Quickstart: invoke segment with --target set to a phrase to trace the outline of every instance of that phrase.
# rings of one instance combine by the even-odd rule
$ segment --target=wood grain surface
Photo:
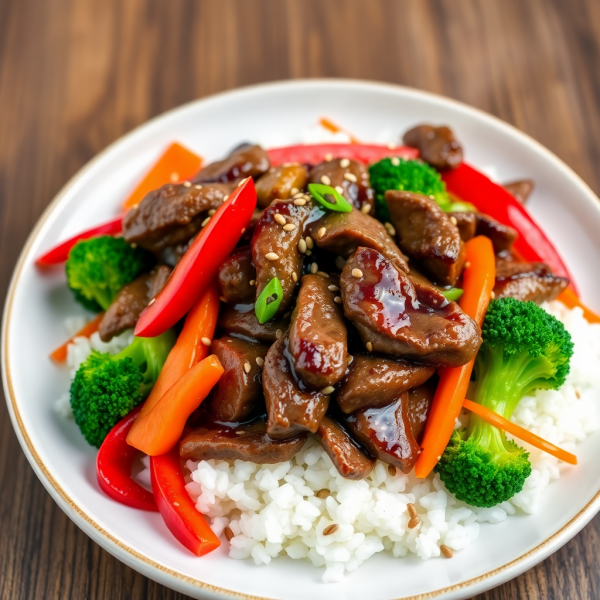
[[[147,119],[182,103],[220,91],[265,81],[306,77],[344,77],[377,80],[412,86],[459,99],[508,121],[546,145],[586,180],[598,194],[600,187],[600,1],[591,0],[195,0],[0,0],[0,298],[4,298],[17,255],[39,215],[65,182],[100,150]],[[2,402],[0,412],[0,599],[182,599],[180,595],[151,581],[122,564],[92,542],[56,506],[37,479],[21,451]],[[478,600],[600,599],[600,518],[596,518],[572,541],[540,565],[503,586],[479,596]]]

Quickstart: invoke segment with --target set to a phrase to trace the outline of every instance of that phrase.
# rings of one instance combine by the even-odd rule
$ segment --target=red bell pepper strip
[[[198,556],[206,554],[220,546],[220,541],[210,528],[205,519],[198,511],[186,490],[184,477],[177,448],[166,454],[151,457],[151,475],[153,491],[159,511],[166,525],[177,540],[189,550]]]
[[[116,235],[122,233],[122,222],[124,215],[120,215],[107,222],[84,231],[66,240],[36,259],[35,264],[39,266],[48,266],[62,263],[67,260],[70,250],[78,241],[102,235]]]
[[[392,148],[385,145],[353,144],[331,144],[297,145],[271,149],[267,151],[272,166],[279,166],[283,164],[296,162],[304,164],[317,164],[328,159],[347,158],[366,164],[374,163],[386,157],[396,156],[407,159],[416,159],[419,153],[417,149],[403,146]]]
[[[132,479],[131,474],[132,464],[138,453],[137,449],[127,444],[126,437],[132,425],[141,409],[141,405],[134,409],[124,418],[115,425],[103,442],[99,450],[96,461],[97,478],[100,487],[108,496],[121,503],[136,508],[149,511],[158,511],[153,494],[145,489]]]
[[[206,290],[215,276],[220,265],[232,251],[250,222],[257,200],[256,191],[252,179],[248,177],[219,208],[199,234],[176,267],[165,285],[154,301],[142,313],[137,323],[134,334],[140,337],[155,337],[167,330],[187,313]]]
[[[524,207],[509,193],[503,188],[493,182],[483,174],[467,164],[463,163],[459,168],[443,172],[442,177],[446,184],[448,191],[458,196],[463,200],[471,203],[481,212],[487,214],[498,221],[516,229],[519,235],[514,245],[515,249],[525,261],[539,261],[548,264],[555,274],[569,278],[574,288],[574,280],[556,249],[543,231],[532,218]]]

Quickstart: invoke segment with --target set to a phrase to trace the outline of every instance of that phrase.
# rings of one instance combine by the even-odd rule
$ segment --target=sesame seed
[[[347,359],[347,364],[350,365],[353,361],[354,360],[352,355],[349,355]]]
[[[334,159],[331,153],[329,153],[325,155],[325,161],[329,162]]]
[[[450,216],[450,218],[449,219],[452,224],[456,226],[457,224],[457,220],[455,216]]]
[[[322,184],[326,185],[330,185],[331,183],[331,179],[326,175],[322,175],[320,180]]]
[[[321,390],[321,393],[325,395],[329,395],[333,393],[335,389],[333,386],[327,386]]]
[[[306,256],[310,256],[312,255],[312,251],[311,250],[307,250],[306,252]]]
[[[392,142],[389,142],[387,145],[388,149],[392,149],[391,150],[395,149],[396,145]]]
[[[340,167],[345,168],[347,168],[348,167],[350,163],[349,159],[345,158],[342,158],[340,161]]]
[[[318,239],[322,239],[326,233],[326,229],[325,227],[321,227],[318,231],[317,235]]]
[[[304,197],[304,194],[302,192],[298,191],[294,194],[293,193],[293,198],[299,198]]]
[[[184,181],[183,184],[184,187],[189,188],[190,188],[192,184],[188,181]]]
[[[363,272],[359,269],[358,268],[354,268],[351,273],[353,277],[358,278],[362,277],[363,276]]]
[[[387,222],[384,225],[387,231],[390,236],[394,236],[396,233],[396,231],[394,227],[391,223]]]
[[[316,492],[316,494],[315,494],[317,498],[324,499],[331,495],[331,493],[329,489],[323,488]]]
[[[388,471],[389,475],[393,477],[395,476],[397,471],[395,466],[390,464],[389,466],[388,464]]]
[[[314,245],[313,239],[310,236],[306,236],[305,240],[308,249],[313,249]]]
[[[302,238],[301,238],[298,243],[298,248],[300,252],[301,253],[305,253],[307,249],[307,245],[305,240]]]
[[[156,298],[152,298],[148,304],[148,306],[150,306],[155,303]]]
[[[322,535],[324,536],[328,536],[334,534],[339,529],[339,525],[337,524],[331,524],[323,530]]]
[[[227,303],[227,299],[223,296],[220,296],[220,301],[226,303]]]
[[[279,259],[279,255],[274,252],[270,252],[265,255],[265,258],[270,261],[275,261]]]
[[[229,195],[225,195],[222,200],[222,202],[224,202],[228,200],[229,199]]]
[[[392,157],[391,160],[392,165],[397,166],[400,164],[400,161],[398,157]]]
[[[250,373],[251,369],[251,365],[249,361],[246,361],[243,366],[244,370],[247,374]]]
[[[373,349],[373,347],[371,342],[367,342],[366,344],[366,348],[370,353]]]
[[[337,187],[336,185],[334,189],[340,194],[343,194],[344,190],[342,186],[338,185]]]
[[[231,541],[231,540],[234,536],[234,534],[232,530],[229,526],[226,526],[223,531],[227,540],[227,541]]]
[[[352,173],[349,172],[345,173],[343,177],[348,181],[355,183],[357,182],[357,176]]]
[[[211,341],[210,338],[206,337],[202,337],[201,340],[202,344],[206,346],[210,346],[211,345]]]
[[[367,214],[369,213],[371,209],[371,205],[367,203],[366,203],[361,207],[361,211],[363,214]]]
[[[294,200],[293,204],[297,206],[304,206],[306,203],[306,199],[302,198],[298,198]]]
[[[179,179],[179,175],[177,172],[173,172],[170,174],[170,178],[171,182],[177,182]]]
[[[211,216],[213,216],[216,212],[216,210],[215,209],[211,209],[208,211],[208,215]]]
[[[341,270],[345,266],[346,262],[346,260],[340,256],[337,256],[335,260],[335,264],[337,268]]]
[[[264,365],[264,359],[261,357],[256,357],[255,361],[258,367],[262,368]]]
[[[245,178],[243,179],[238,183],[237,187],[239,187],[243,185],[247,180],[249,178]]]
[[[292,272],[292,278],[294,282],[297,282],[298,281],[298,277],[296,272]]]
[[[577,398],[577,399],[581,399],[581,393],[579,389],[575,389],[575,394]]]
[[[288,223],[283,226],[283,230],[287,232],[293,231],[296,227],[297,226],[293,223]]]
[[[318,264],[315,262],[313,262],[310,267],[310,271],[312,274],[316,274],[318,270]]]
[[[331,292],[335,292],[339,291],[339,287],[333,284],[332,284],[328,286],[328,288]]]
[[[246,231],[246,228],[244,228],[246,227],[242,228],[241,232],[242,236]]]
[[[255,286],[256,282],[254,279],[252,280],[250,280],[249,283],[250,286]]]
[[[342,300],[340,296],[335,296],[334,298],[334,302],[338,304],[341,304],[342,302]]]
[[[299,192],[299,189],[297,187],[293,187],[290,191],[290,194],[293,196]]]
[[[490,296],[491,299],[495,299],[495,295],[496,296],[494,291],[492,289]]]
[[[464,263],[464,267],[465,269],[470,267],[471,265],[471,263],[467,261],[467,262]]]
[[[453,556],[453,552],[451,548],[450,549],[447,545],[441,544],[440,549],[441,553],[447,558],[452,558]]]
[[[197,190],[201,190],[202,189],[202,185],[198,184],[193,187]]]
[[[418,516],[411,518],[408,523],[408,527],[409,529],[413,529],[419,525],[421,521],[420,517]]]
[[[329,278],[329,274],[323,271],[319,270],[318,272],[317,270],[317,275],[323,276],[324,277]]]
[[[416,508],[414,504],[412,503],[408,503],[407,506],[407,510],[411,518],[418,516],[418,513]]]
[[[281,329],[277,329],[276,332],[276,339],[280,339],[283,333]]]
[[[204,227],[208,224],[210,220],[210,216],[204,219],[201,224],[201,227]]]
[[[284,216],[278,213],[277,212],[274,216],[274,220],[281,225],[285,225],[286,224],[286,220]]]

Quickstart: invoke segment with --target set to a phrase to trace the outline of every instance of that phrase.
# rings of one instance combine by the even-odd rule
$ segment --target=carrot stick
[[[577,306],[582,308],[585,319],[591,323],[600,323],[600,316],[585,306],[580,300],[571,287],[568,287],[556,298],[568,308],[573,308]]]
[[[360,143],[358,139],[345,130],[340,127],[327,118],[323,117],[319,120],[320,125],[333,133],[337,133],[339,132],[346,133],[349,137],[351,142],[356,144]]]
[[[171,350],[155,384],[141,411],[140,416],[147,414],[174,383],[180,379],[190,368],[208,356],[209,348],[201,341],[207,339],[212,340],[216,326],[220,302],[217,284],[214,282],[201,297],[187,315],[184,325],[175,345]]]
[[[573,465],[577,465],[577,459],[575,455],[560,448],[505,418],[484,406],[470,400],[465,399],[463,403],[464,408],[469,410],[496,427],[505,431],[539,449],[544,451],[561,460]]]
[[[69,344],[73,343],[74,339],[78,337],[84,337],[88,338],[99,329],[99,326],[105,313],[101,313],[89,322],[63,344],[51,352],[50,356],[55,362],[60,363],[65,361],[67,357],[67,350]]]
[[[201,158],[183,146],[178,143],[172,143],[155,164],[139,183],[123,204],[123,208],[127,210],[139,204],[146,194],[168,183],[177,183],[188,179],[194,176],[199,170],[202,162]]]
[[[150,456],[155,456],[167,453],[175,446],[182,433],[188,418],[195,409],[199,406],[222,375],[224,370],[216,355],[211,355],[195,365],[171,386],[146,414],[140,413],[133,425],[127,437],[127,443]]]
[[[420,455],[415,465],[415,473],[417,477],[424,478],[432,471],[443,453],[449,441],[466,395],[475,360],[473,359],[468,363],[460,367],[438,369],[439,381],[427,422]],[[463,294],[458,303],[464,312],[476,321],[481,328],[495,283],[495,263],[493,247],[489,237],[477,236],[465,244],[466,254],[465,269],[463,275]]]

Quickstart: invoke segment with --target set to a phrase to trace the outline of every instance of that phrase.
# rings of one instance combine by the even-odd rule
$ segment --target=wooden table
[[[597,0],[419,0],[53,0],[0,0],[0,297],[4,298],[17,255],[39,215],[65,182],[98,151],[149,118],[182,103],[220,91],[259,82],[299,77],[344,77],[378,80],[412,86],[453,97],[489,112],[519,127],[561,157],[599,193],[600,185],[600,4]],[[0,424],[0,598],[5,599],[182,599],[181,595],[152,582],[117,561],[85,536],[57,507],[36,478],[19,447],[2,402]],[[580,535],[539,566],[477,599],[600,599],[599,558],[600,518],[596,518]]]

